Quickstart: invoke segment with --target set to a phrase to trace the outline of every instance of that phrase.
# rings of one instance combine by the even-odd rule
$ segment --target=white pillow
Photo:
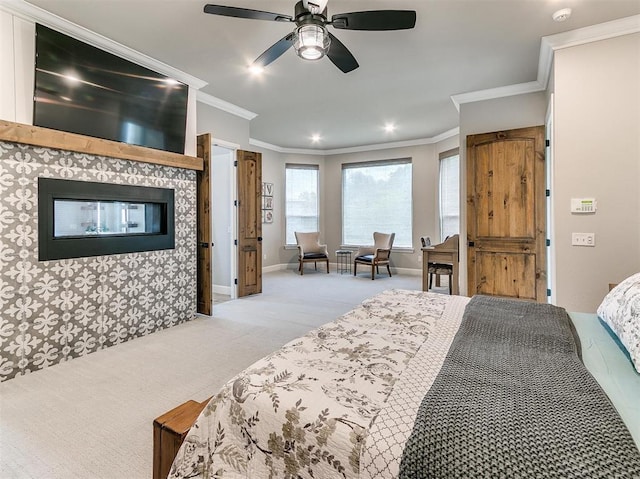
[[[636,273],[619,284],[608,293],[598,308],[597,314],[611,329],[616,335],[629,354],[637,372],[640,373],[640,273]]]

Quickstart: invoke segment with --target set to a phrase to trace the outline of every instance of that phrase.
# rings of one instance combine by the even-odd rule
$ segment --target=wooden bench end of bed
[[[170,471],[171,466],[184,439],[199,415],[209,401],[208,398],[205,402],[199,402],[190,400],[176,407],[156,418],[153,422],[153,479],[166,479]]]

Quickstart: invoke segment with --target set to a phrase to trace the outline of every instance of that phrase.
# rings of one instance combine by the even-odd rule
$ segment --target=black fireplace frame
[[[40,261],[162,250],[175,248],[175,209],[173,189],[114,184],[47,178],[39,177],[38,183],[38,256]],[[100,236],[94,235],[67,237],[54,237],[54,200],[109,201],[118,201],[134,203],[152,203],[160,205],[160,233],[127,233]]]

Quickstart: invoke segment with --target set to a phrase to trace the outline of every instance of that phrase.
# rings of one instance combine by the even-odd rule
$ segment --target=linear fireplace
[[[39,261],[170,249],[175,248],[174,215],[174,190],[170,189],[45,178],[38,178],[38,205]]]

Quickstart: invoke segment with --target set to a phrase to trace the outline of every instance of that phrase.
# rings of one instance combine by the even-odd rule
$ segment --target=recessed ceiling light
[[[251,64],[248,68],[250,73],[254,75],[259,75],[263,73],[264,69],[264,68],[260,66],[255,64]]]
[[[562,22],[566,20],[570,17],[572,12],[571,8],[565,8],[557,11],[553,13],[552,17],[554,21],[558,22]]]
[[[311,141],[314,143],[316,143],[320,141],[321,140],[321,136],[318,134],[313,134],[311,137]]]
[[[393,123],[388,123],[386,124],[385,124],[384,128],[386,132],[390,133],[394,131],[395,131],[396,127]]]

